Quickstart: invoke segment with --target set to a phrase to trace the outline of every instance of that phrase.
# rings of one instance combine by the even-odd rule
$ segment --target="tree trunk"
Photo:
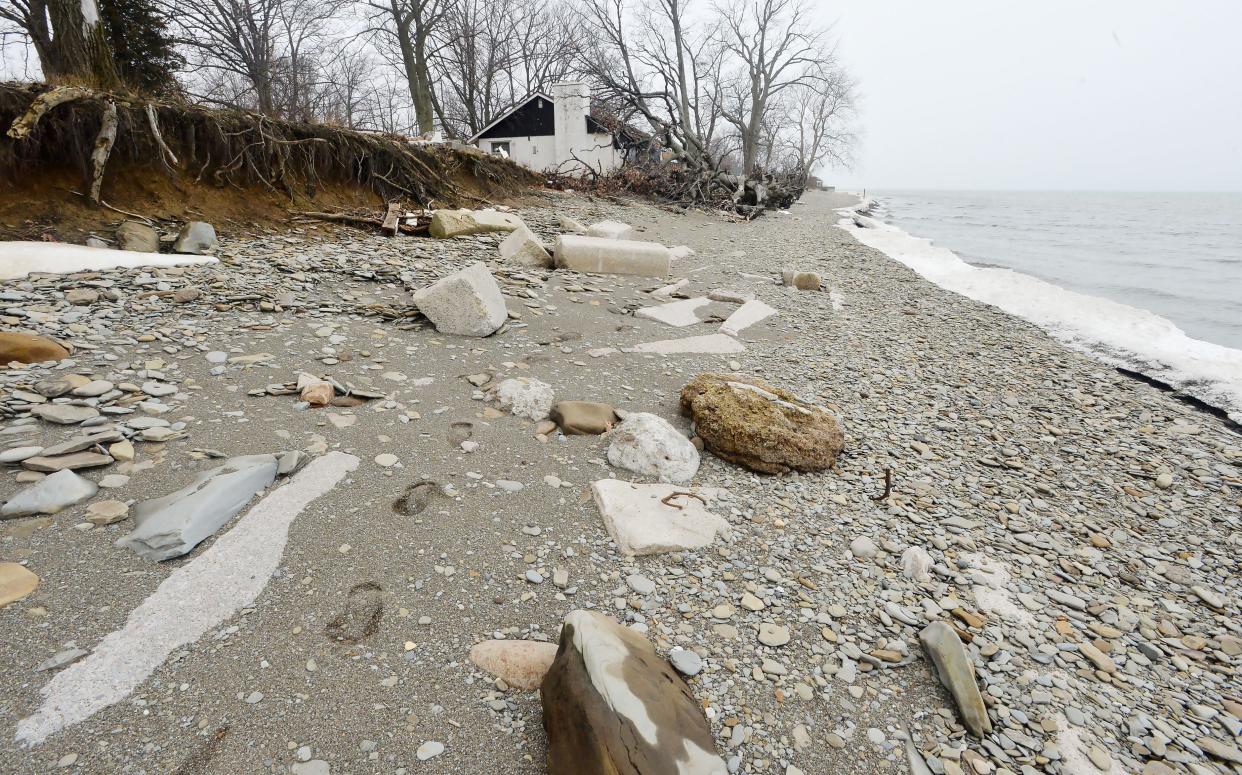
[[[54,36],[52,43],[55,53],[58,78],[82,83],[104,89],[117,88],[121,83],[104,27],[94,0],[48,0],[48,8]]]
[[[414,99],[414,106],[420,134],[428,134],[434,131],[434,113],[432,101],[431,80],[426,54],[426,34],[420,30],[416,38],[414,47],[416,83],[411,84],[412,95]]]

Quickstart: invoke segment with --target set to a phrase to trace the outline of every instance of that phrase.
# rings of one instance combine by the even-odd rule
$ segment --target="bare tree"
[[[731,55],[732,67],[721,112],[740,137],[744,175],[755,174],[763,143],[763,126],[771,107],[783,92],[814,79],[812,73],[822,60],[832,58],[825,45],[827,30],[814,24],[811,19],[812,11],[807,0],[736,0],[732,4],[719,7],[722,44]]]
[[[0,5],[0,17],[13,25],[29,39],[37,54],[45,77],[104,88],[116,88],[121,82],[108,40],[107,31],[95,0],[5,0]]]
[[[179,41],[193,53],[196,64],[207,71],[204,76],[209,84],[239,86],[246,92],[259,112],[270,115],[275,113],[275,84],[278,34],[281,0],[170,0],[169,16],[179,24]],[[242,95],[225,92],[216,101],[232,102]]]
[[[831,60],[820,67],[813,78],[791,90],[786,115],[790,127],[786,131],[785,143],[790,157],[786,166],[799,171],[804,181],[816,167],[826,162],[848,166],[855,137],[851,125],[856,105],[856,88],[852,79]]]
[[[431,133],[435,128],[435,110],[430,60],[436,54],[433,33],[450,11],[453,0],[362,0],[362,5],[369,12],[370,30],[380,46],[380,50],[404,73],[421,133]]]

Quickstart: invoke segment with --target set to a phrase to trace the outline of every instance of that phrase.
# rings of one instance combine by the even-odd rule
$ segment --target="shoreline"
[[[1136,373],[1227,418],[1236,430],[1242,427],[1242,351],[1190,337],[1168,319],[1146,309],[1071,290],[1018,271],[1000,267],[970,264],[948,248],[936,246],[932,240],[916,236],[879,218],[861,213],[874,200],[838,209],[844,217],[837,225],[864,243],[908,267],[939,286],[1000,309],[1035,324],[1066,345],[1126,373]]]

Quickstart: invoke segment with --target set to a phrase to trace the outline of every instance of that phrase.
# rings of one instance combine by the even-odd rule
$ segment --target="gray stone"
[[[41,663],[35,668],[35,672],[41,672],[57,670],[75,662],[90,653],[89,651],[74,647],[59,652]]]
[[[81,477],[70,470],[63,470],[49,475],[13,496],[0,510],[0,517],[13,517],[37,514],[54,514],[69,506],[82,502],[94,496],[99,488],[95,483]]]
[[[135,530],[117,541],[117,546],[127,546],[145,558],[155,561],[161,561],[185,554],[235,516],[255,495],[274,481],[278,463],[274,455],[252,455],[228,459],[223,465],[199,475],[191,484],[164,497],[138,503],[133,510]]]
[[[131,220],[125,220],[117,229],[115,233],[119,249],[127,251],[154,253],[159,253],[159,235],[152,227],[142,222]]]
[[[702,671],[703,665],[702,658],[696,653],[687,649],[678,649],[671,652],[669,656],[669,660],[675,669],[684,676],[691,677],[696,675]]]
[[[942,621],[936,621],[921,631],[919,638],[924,650],[933,662],[939,679],[954,698],[964,725],[975,737],[982,737],[991,731],[992,726],[976,682],[972,664],[959,638],[950,626]]]
[[[47,404],[33,407],[31,413],[49,422],[67,425],[80,423],[99,416],[99,412],[94,407],[63,404]]]
[[[501,291],[495,280],[482,262],[474,262],[465,268],[417,291],[413,296],[414,303],[441,333],[468,336],[485,337],[495,332],[506,320],[507,312]]]
[[[212,224],[200,221],[191,221],[182,228],[173,246],[173,251],[182,254],[207,255],[215,252],[218,248],[216,233]]]

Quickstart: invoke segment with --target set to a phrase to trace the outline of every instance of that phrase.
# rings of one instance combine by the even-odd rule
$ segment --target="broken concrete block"
[[[728,775],[726,763],[716,751],[715,741],[701,706],[683,680],[642,634],[594,611],[575,610],[566,617],[555,658],[540,688],[544,726],[547,732],[547,775],[655,775]]]
[[[695,314],[695,310],[711,303],[707,297],[697,297],[655,306],[641,308],[635,311],[635,316],[654,320],[676,327],[684,327],[702,322],[700,318]]]
[[[116,542],[118,546],[129,547],[146,559],[160,561],[186,554],[230,520],[259,492],[275,481],[278,460],[271,453],[230,458],[218,467],[200,474],[191,484],[164,497],[141,502],[133,508],[134,530]]]
[[[218,247],[216,232],[211,224],[199,221],[191,221],[183,227],[173,246],[173,251],[182,254],[208,255],[215,252]]]
[[[476,210],[460,209],[458,210],[438,210],[433,213],[429,229],[431,236],[437,238],[447,238],[493,232],[507,233],[525,225],[516,215],[490,210]]]
[[[418,291],[412,296],[416,306],[436,327],[437,331],[448,334],[483,337],[493,333],[506,321],[507,313],[501,289],[482,262],[475,262],[464,268]]]
[[[719,330],[723,333],[736,337],[740,332],[772,315],[777,314],[777,310],[759,300],[749,300],[744,303],[723,322]]]
[[[115,233],[119,249],[129,251],[155,253],[159,253],[159,236],[155,229],[144,223],[132,220],[125,220],[117,229]]]
[[[669,298],[678,291],[690,283],[686,277],[652,291],[650,295],[654,298],[661,299],[665,299]]]
[[[745,346],[734,338],[722,333],[642,343],[630,348],[625,348],[626,352],[666,354],[731,354],[745,351]]]
[[[621,274],[663,277],[669,273],[669,250],[658,243],[614,239],[577,235],[562,235],[556,239],[555,252],[556,266],[574,271],[613,274]]]
[[[593,496],[609,534],[624,555],[644,555],[704,548],[713,542],[717,533],[727,531],[730,527],[726,520],[710,511],[700,498],[710,504],[721,491],[709,488],[693,488],[689,490],[697,497],[686,495],[687,489],[669,484],[640,484],[605,478],[592,484]]]
[[[552,257],[544,246],[533,233],[525,225],[513,230],[499,245],[499,251],[503,261],[531,268],[552,268],[554,264]]]
[[[634,230],[630,225],[612,220],[606,220],[591,225],[587,229],[586,234],[591,236],[617,240],[630,240],[634,235]]]
[[[681,245],[670,248],[670,258],[675,261],[690,257],[695,255],[696,251],[685,245]]]
[[[585,233],[588,229],[583,223],[571,217],[562,215],[558,218],[560,228],[566,231],[577,233]]]
[[[624,421],[609,433],[608,462],[612,465],[646,476],[658,477],[661,482],[683,483],[692,480],[700,464],[699,452],[691,442],[669,422],[657,415],[641,412],[634,412],[627,415]]]
[[[794,287],[799,290],[820,290],[822,286],[822,279],[817,272],[787,269],[782,271],[782,281],[784,285]]]

